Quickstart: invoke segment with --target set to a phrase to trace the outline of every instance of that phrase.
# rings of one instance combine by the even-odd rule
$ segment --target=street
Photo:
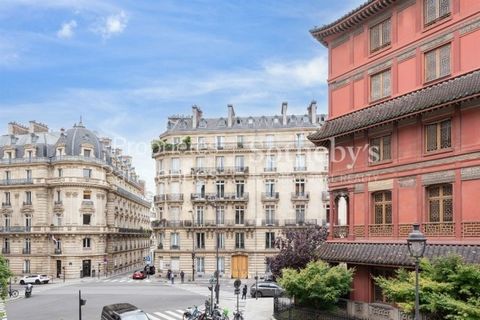
[[[52,284],[34,286],[32,297],[27,299],[21,298],[7,303],[7,313],[10,320],[24,319],[47,320],[69,320],[78,319],[79,315],[78,304],[78,291],[82,290],[82,298],[87,300],[86,304],[82,309],[82,320],[100,319],[102,309],[105,305],[122,302],[128,302],[145,311],[152,320],[163,320],[182,319],[183,312],[187,307],[195,305],[202,306],[209,293],[206,283],[192,284],[188,283],[182,284],[177,282],[173,285],[165,283],[165,281],[154,277],[142,280],[132,280],[129,274],[107,278],[95,279],[89,278],[80,283],[64,284],[60,282]],[[231,313],[236,300],[233,294],[233,285],[227,282],[222,285],[221,298],[221,306],[227,306]],[[14,286],[23,297],[24,290],[22,286]],[[245,307],[245,301],[241,302],[241,309]]]

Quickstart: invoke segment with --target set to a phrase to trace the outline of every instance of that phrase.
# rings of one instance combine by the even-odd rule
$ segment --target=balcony
[[[430,222],[428,223],[423,223],[422,225],[425,236],[430,237],[451,237],[455,235],[455,223],[453,222]]]
[[[291,194],[291,200],[294,201],[308,201],[309,199],[309,192],[295,192]]]
[[[54,250],[54,254],[62,254],[62,249],[56,248]]]
[[[23,204],[24,208],[26,206],[32,206],[32,204],[33,206],[32,201],[24,201]]]
[[[152,222],[152,227],[155,228],[168,228],[168,227],[172,228],[183,227],[183,221],[181,220],[168,220],[165,219],[161,220],[156,220]]]
[[[278,201],[279,199],[279,192],[263,192],[262,195],[262,201]]]
[[[295,166],[294,169],[295,172],[302,172],[307,171],[307,167],[305,166]]]
[[[184,199],[183,194],[162,194],[154,196],[154,201],[155,203],[164,202],[174,203],[175,202],[183,202]]]
[[[349,226],[347,225],[334,225],[333,228],[333,238],[339,239],[346,238],[348,237],[349,233]]]
[[[157,249],[162,250],[163,250],[164,246],[163,247],[163,243],[159,243],[157,246]]]
[[[23,248],[22,250],[22,254],[31,254],[31,249],[29,248]]]
[[[216,201],[221,202],[230,201],[235,202],[248,201],[248,193],[244,192],[243,194],[231,193],[192,193],[190,199],[191,197],[191,201],[196,202],[211,202]]]
[[[308,226],[312,226],[317,225],[317,219],[286,219],[284,222],[285,226],[289,227]]]
[[[11,202],[2,202],[2,208],[11,208]]]
[[[195,167],[191,168],[191,174],[193,175],[197,175],[220,176],[230,176],[243,175],[248,173],[249,171],[249,167],[247,166],[238,166],[228,167],[222,166],[220,167]]]
[[[265,167],[264,170],[264,172],[275,172],[277,171],[277,167]]]
[[[372,237],[389,237],[393,235],[393,225],[391,224],[376,224],[372,225],[369,225],[369,236]]]
[[[180,246],[178,245],[171,245],[170,248],[170,250],[180,250]]]
[[[0,227],[0,232],[19,233],[30,232],[31,230],[31,226],[7,226],[5,227]]]
[[[279,226],[279,220],[277,219],[266,219],[262,220],[262,226]]]
[[[120,233],[124,233],[141,234],[150,233],[150,230],[145,229],[141,228],[135,229],[137,228],[126,228],[120,227],[122,228],[118,228],[118,232]]]
[[[6,179],[0,180],[0,186],[4,186],[21,185],[29,185],[33,184],[33,180],[32,178],[29,178],[25,179]]]
[[[2,248],[2,254],[10,254],[10,248],[4,248],[6,247]]]

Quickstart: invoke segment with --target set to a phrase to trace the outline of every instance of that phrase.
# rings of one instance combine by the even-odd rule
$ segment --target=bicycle
[[[243,315],[241,311],[237,311],[239,312],[234,312],[233,315],[233,320],[244,320],[244,319]]]
[[[14,289],[9,289],[8,294],[9,292],[9,296],[15,298],[19,295],[19,291]]]

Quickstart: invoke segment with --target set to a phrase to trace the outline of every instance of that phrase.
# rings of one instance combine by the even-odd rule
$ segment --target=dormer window
[[[56,151],[56,156],[61,156],[65,155],[65,149],[63,148],[57,148]]]
[[[391,19],[389,18],[375,25],[370,28],[370,52],[374,52],[379,50],[391,44]]]
[[[85,149],[84,152],[84,156],[87,157],[91,157],[91,150],[89,149]]]

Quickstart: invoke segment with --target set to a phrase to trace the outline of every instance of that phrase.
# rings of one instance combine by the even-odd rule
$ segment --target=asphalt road
[[[205,300],[205,285],[179,284],[171,285],[161,282],[157,279],[147,280],[131,280],[127,274],[116,278],[96,280],[89,282],[61,286],[48,284],[34,287],[32,297],[27,299],[23,298],[7,303],[7,314],[9,320],[72,320],[79,319],[78,292],[82,290],[82,298],[87,300],[86,304],[82,309],[82,319],[87,320],[100,319],[103,306],[114,303],[127,302],[135,305],[151,315],[154,320],[161,320],[182,319],[177,315],[187,307],[194,305],[203,305]]]

